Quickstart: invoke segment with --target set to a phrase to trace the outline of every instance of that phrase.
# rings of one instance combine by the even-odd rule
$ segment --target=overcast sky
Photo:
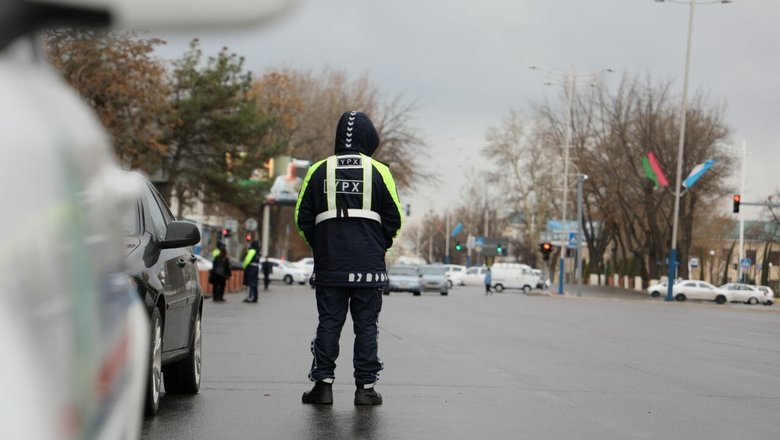
[[[432,153],[425,168],[439,177],[441,183],[401,195],[403,201],[412,203],[414,219],[431,207],[439,211],[458,202],[466,176],[495,165],[485,161],[481,152],[488,127],[498,126],[510,108],[525,109],[530,100],[556,99],[559,89],[544,86],[545,75],[528,69],[529,64],[564,71],[570,63],[577,72],[610,67],[616,69],[606,83],[615,86],[623,73],[649,73],[653,78],[674,80],[678,91],[682,88],[689,6],[648,0],[482,0],[474,3],[448,0],[303,0],[279,19],[260,27],[229,32],[163,35],[170,43],[159,52],[163,58],[179,57],[192,37],[200,37],[206,53],[216,53],[223,45],[246,58],[246,67],[259,74],[267,69],[285,67],[318,71],[324,67],[346,71],[355,78],[367,72],[375,85],[388,96],[401,95],[419,105],[412,124],[422,132]],[[780,129],[780,0],[735,0],[730,4],[698,5],[694,22],[690,88],[710,93],[712,104],[726,104],[726,122],[734,129],[733,143],[748,142],[746,201],[758,201],[780,187],[777,140]],[[759,209],[748,208],[751,218]],[[738,185],[739,168],[732,183]],[[724,200],[724,214],[731,205]],[[666,171],[673,182],[674,170]]]

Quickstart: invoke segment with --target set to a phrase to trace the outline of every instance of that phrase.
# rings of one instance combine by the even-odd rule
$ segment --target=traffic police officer
[[[337,126],[334,155],[312,165],[303,181],[296,205],[295,220],[300,233],[313,250],[314,268],[311,283],[315,286],[319,323],[311,348],[313,356],[309,379],[315,382],[313,389],[303,394],[303,403],[331,404],[336,359],[339,353],[339,337],[349,309],[353,320],[355,336],[353,362],[356,389],[354,405],[380,405],[383,397],[373,389],[383,365],[378,356],[378,319],[382,302],[382,292],[387,284],[385,253],[391,246],[402,225],[402,212],[393,177],[387,166],[371,157],[379,145],[379,137],[373,124],[365,113],[352,111],[342,114]]]

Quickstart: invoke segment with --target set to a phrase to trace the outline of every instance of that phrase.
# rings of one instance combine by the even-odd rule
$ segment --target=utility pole
[[[738,282],[744,282],[743,277],[743,273],[742,262],[745,257],[744,246],[744,210],[740,209],[739,216],[739,251],[738,272],[738,276],[737,278]],[[742,141],[741,162],[741,183],[740,196],[745,197],[744,193],[745,189],[745,174],[746,152],[747,146],[746,141]]]
[[[559,265],[559,277],[558,294],[563,294],[565,273],[565,264],[566,252],[568,244],[568,232],[567,213],[568,193],[569,151],[572,140],[572,119],[573,97],[575,80],[580,79],[587,79],[589,83],[593,84],[593,80],[608,72],[614,71],[609,68],[583,74],[575,74],[572,66],[570,63],[564,76],[559,72],[554,72],[535,66],[529,66],[533,70],[541,70],[549,76],[558,78],[560,83],[560,77],[563,76],[563,80],[566,107],[565,110],[565,131],[564,160],[562,184],[563,197],[562,210],[562,224],[561,251]],[[552,85],[554,82],[546,82],[545,85]]]
[[[588,179],[588,175],[579,175],[577,183],[577,220],[578,224],[577,241],[576,270],[575,279],[576,277],[576,295],[581,297],[582,281],[582,240],[584,235],[583,226],[583,187],[584,181]]]
[[[446,241],[445,248],[445,264],[450,264],[450,225],[449,210],[445,210],[445,243]]]

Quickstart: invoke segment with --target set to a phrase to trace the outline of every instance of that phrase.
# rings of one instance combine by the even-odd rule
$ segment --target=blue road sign
[[[484,246],[485,242],[485,237],[481,237],[477,236],[479,237],[474,237],[474,243],[475,247],[482,246]]]
[[[579,235],[575,232],[569,232],[568,243],[568,248],[573,249],[579,248],[578,247],[578,240],[577,235]]]
[[[752,262],[750,258],[743,258],[741,261],[741,266],[744,268],[748,268],[750,267]]]
[[[458,235],[462,230],[464,226],[462,223],[458,223],[454,228],[452,232],[451,233],[451,237],[454,237]]]

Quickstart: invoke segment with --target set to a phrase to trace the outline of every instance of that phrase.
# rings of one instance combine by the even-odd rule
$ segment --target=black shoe
[[[376,392],[373,387],[365,389],[359,387],[356,389],[354,403],[356,405],[382,405],[383,401],[381,394]]]
[[[253,302],[249,299],[245,299],[241,302],[246,303],[248,303]]]
[[[306,404],[333,404],[332,383],[317,381],[311,390],[303,393],[302,398],[302,402]]]

